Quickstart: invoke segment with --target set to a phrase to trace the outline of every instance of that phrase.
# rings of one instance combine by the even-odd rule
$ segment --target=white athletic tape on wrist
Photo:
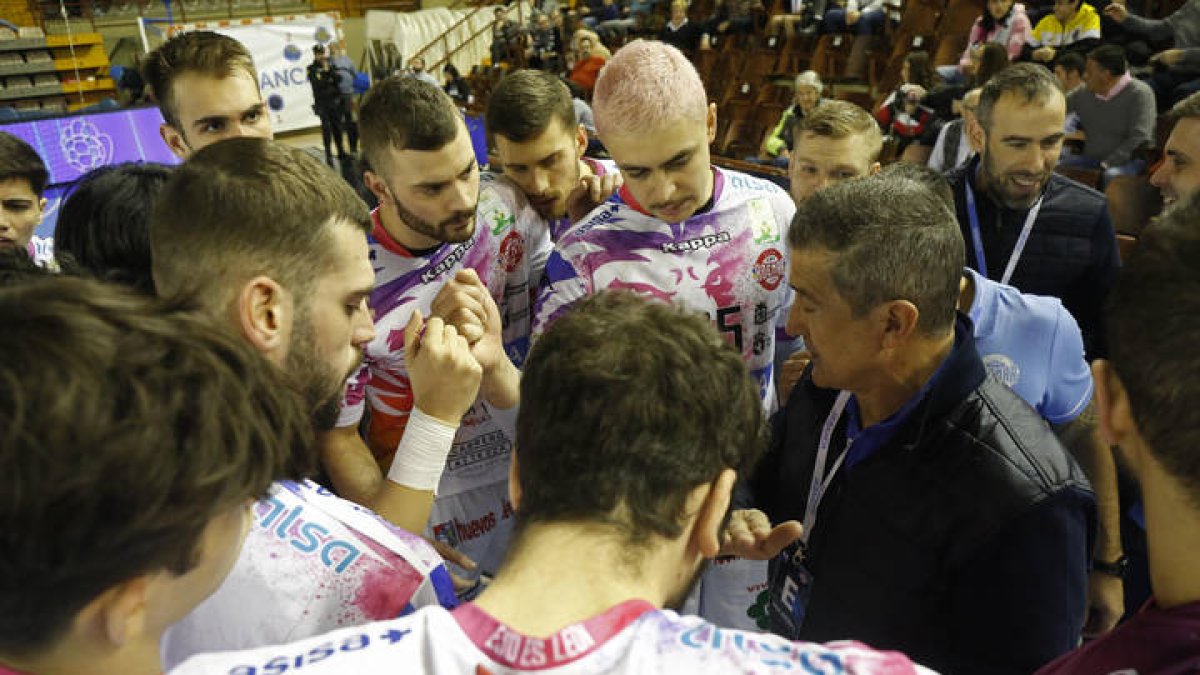
[[[436,490],[458,428],[427,415],[415,407],[411,413],[388,474],[388,479],[400,485],[417,490]]]

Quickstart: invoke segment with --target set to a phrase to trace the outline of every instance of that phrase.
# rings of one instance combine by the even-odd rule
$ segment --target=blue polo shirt
[[[1090,369],[1085,359],[1082,334],[1076,321],[1057,298],[1020,293],[1018,289],[980,276],[975,270],[968,268],[964,271],[974,281],[975,297],[968,314],[973,324],[976,349],[989,373],[1012,390],[1033,407],[1052,425],[1061,425],[1078,417],[1091,400],[1093,385]]]

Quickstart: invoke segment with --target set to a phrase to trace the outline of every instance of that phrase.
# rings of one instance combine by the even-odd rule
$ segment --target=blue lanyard
[[[989,278],[988,270],[973,191],[969,181],[964,181],[967,212],[976,262],[976,269],[984,278]],[[1024,225],[1000,280],[1002,284],[1008,284],[1027,243],[1043,201],[1043,196],[1039,198],[1028,212]]]

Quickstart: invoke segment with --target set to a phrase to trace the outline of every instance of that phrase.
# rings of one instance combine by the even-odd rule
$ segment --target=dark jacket
[[[1024,251],[1009,283],[1025,293],[1058,297],[1077,321],[1083,334],[1087,359],[1103,358],[1106,353],[1102,320],[1103,305],[1116,278],[1120,264],[1114,229],[1104,195],[1058,174],[1052,174],[1044,193],[1043,203]],[[976,187],[976,173],[980,159],[976,157],[963,167],[946,173],[955,196],[956,214],[964,237],[968,266],[977,267],[966,202],[965,181],[969,181],[974,192],[988,271],[978,270],[990,279],[1000,280],[1024,224],[1027,210],[1014,211],[995,204]]]
[[[337,104],[340,98],[339,79],[336,71],[327,61],[324,67],[319,63],[315,61],[307,67],[307,77],[312,87],[315,105],[319,107],[329,107]]]
[[[975,350],[969,321],[960,315],[955,347],[925,394],[876,451],[854,461],[854,455],[836,475],[819,507],[806,552],[806,564],[814,580],[800,639],[819,641],[854,638],[877,648],[901,650],[917,662],[945,673],[1028,673],[1075,646],[1083,621],[1095,503],[1083,474],[1039,415],[1009,389],[989,376]],[[821,430],[838,392],[814,386],[810,367],[775,420],[772,447],[749,481],[750,499],[776,522],[803,518]],[[833,434],[829,463],[846,447],[846,414]]]

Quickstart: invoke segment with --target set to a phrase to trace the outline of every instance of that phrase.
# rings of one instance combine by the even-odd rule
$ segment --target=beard
[[[1040,197],[1050,177],[1049,173],[1036,173],[1025,171],[1012,171],[1000,173],[990,153],[984,152],[981,161],[980,184],[990,197],[999,204],[1011,210],[1028,210]]]
[[[313,428],[319,432],[330,431],[336,427],[342,396],[347,379],[357,370],[361,361],[361,355],[347,372],[338,374],[318,348],[313,327],[307,312],[297,314],[293,335],[284,366],[286,372],[293,381],[310,411]]]
[[[469,240],[474,234],[476,224],[475,220],[476,208],[456,212],[448,218],[438,223],[434,223],[421,218],[403,206],[393,198],[397,214],[400,218],[409,228],[422,235],[446,243],[459,243]]]

